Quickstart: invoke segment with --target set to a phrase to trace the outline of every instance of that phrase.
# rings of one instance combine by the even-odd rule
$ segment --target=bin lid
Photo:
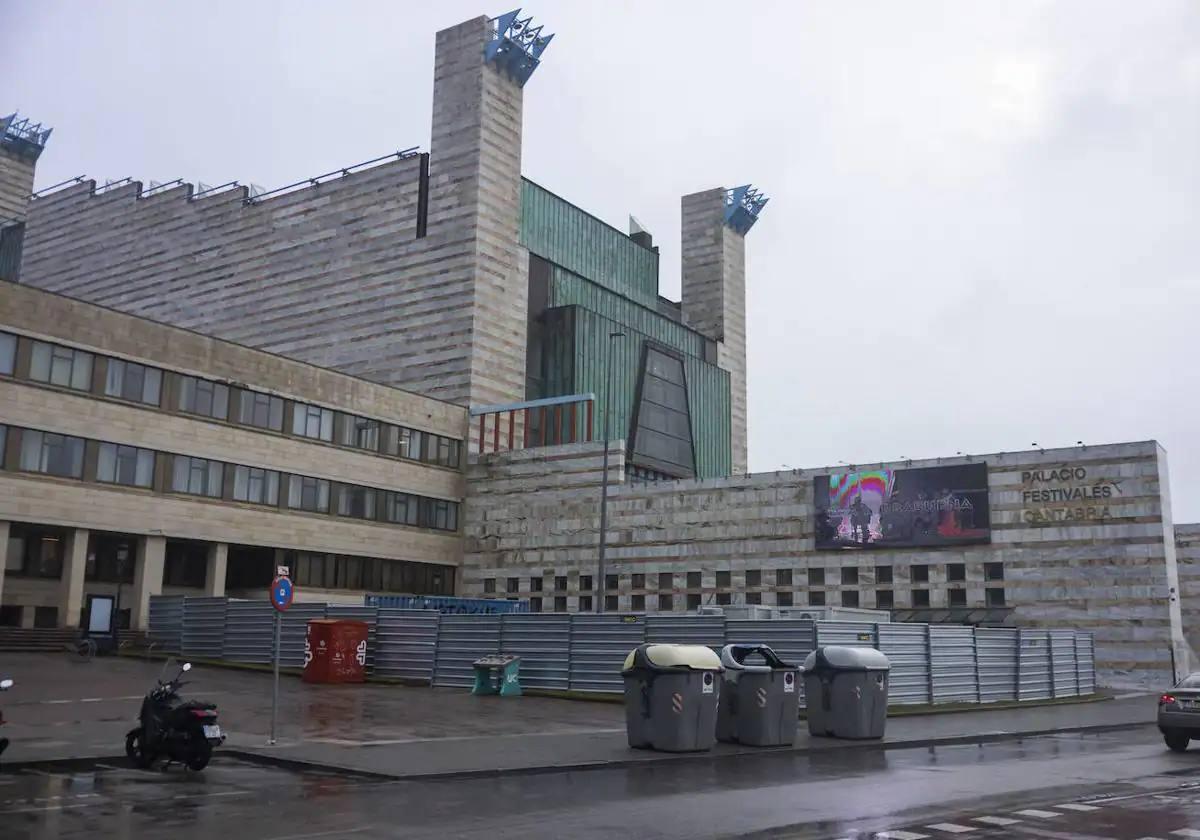
[[[890,671],[890,663],[885,654],[872,648],[843,646],[824,646],[809,654],[804,663],[804,672],[855,671]]]
[[[708,647],[701,645],[669,644],[644,644],[630,652],[624,661],[623,670],[628,670],[640,666],[647,666],[654,670],[680,669],[721,671],[722,667],[719,657]]]
[[[720,656],[721,663],[727,670],[765,671],[780,669],[795,670],[796,666],[781,660],[772,648],[764,644],[730,644],[723,647]],[[762,662],[752,662],[748,664],[746,660],[757,655],[761,658]]]

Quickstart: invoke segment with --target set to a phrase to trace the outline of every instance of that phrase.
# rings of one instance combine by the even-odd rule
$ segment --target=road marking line
[[[886,831],[877,833],[873,835],[876,840],[928,840],[929,835],[922,834],[904,831]]]
[[[939,823],[926,826],[927,828],[948,833],[957,834],[965,833],[977,830],[978,826],[968,826],[952,823]]]
[[[1017,814],[1023,816],[1039,818],[1053,818],[1063,816],[1062,814],[1056,812],[1036,809],[1028,809],[1015,812]]]
[[[1200,838],[1200,830],[1185,828],[1169,832],[1175,836],[1193,838]]]
[[[374,825],[365,825],[357,828],[318,832],[314,833],[279,835],[264,840],[304,840],[307,838],[315,838],[358,833],[373,829]]]
[[[1052,806],[1059,809],[1061,809],[1082,812],[1088,812],[1100,810],[1097,806],[1077,803],[1068,803]]]
[[[973,817],[975,821],[991,825],[1003,827],[1018,824],[1020,820],[1003,817],[993,816]]]

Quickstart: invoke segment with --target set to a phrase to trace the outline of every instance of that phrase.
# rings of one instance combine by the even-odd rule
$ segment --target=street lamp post
[[[609,467],[610,421],[612,412],[611,393],[613,339],[625,336],[623,332],[609,333],[606,351],[606,378],[604,394],[604,444],[602,474],[597,591],[596,612],[603,613],[606,594],[606,556],[608,477]]]

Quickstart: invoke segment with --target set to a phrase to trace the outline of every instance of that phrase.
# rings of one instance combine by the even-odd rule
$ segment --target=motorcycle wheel
[[[136,767],[143,769],[147,769],[152,766],[155,757],[145,749],[142,739],[142,729],[138,728],[129,732],[126,737],[125,747],[127,756]]]
[[[212,755],[212,745],[206,740],[201,739],[195,746],[186,762],[186,766],[193,771],[202,771],[208,764]]]

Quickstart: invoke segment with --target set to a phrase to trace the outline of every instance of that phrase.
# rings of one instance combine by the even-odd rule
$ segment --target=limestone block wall
[[[1153,442],[974,456],[988,463],[992,530],[990,545],[915,550],[815,551],[813,524],[813,478],[839,469],[818,469],[720,479],[613,485],[610,498],[609,571],[618,575],[617,609],[659,609],[661,596],[670,595],[669,610],[684,610],[690,594],[709,604],[728,594],[732,603],[745,603],[749,591],[763,604],[807,604],[811,592],[822,592],[828,605],[840,605],[842,591],[856,591],[860,607],[874,607],[878,588],[894,591],[896,609],[911,607],[913,590],[929,590],[931,607],[947,606],[947,564],[965,565],[966,606],[984,607],[987,588],[1003,588],[1006,605],[1014,609],[1008,623],[1024,626],[1070,626],[1095,632],[1099,666],[1110,685],[1169,679],[1172,649],[1183,633],[1170,604],[1175,557],[1164,541],[1164,471],[1160,472],[1160,448]],[[492,578],[502,598],[508,578],[516,578],[520,597],[537,597],[534,580],[568,576],[568,596],[578,605],[580,576],[596,574],[599,510],[596,444],[485,456],[468,467],[462,594],[479,596]],[[1061,489],[1108,487],[1103,502],[1042,502],[1027,494],[1047,487]],[[902,468],[965,463],[964,457],[879,466]],[[985,580],[985,564],[1002,563],[1003,581]],[[928,566],[929,583],[913,581],[913,566]],[[876,580],[881,569],[889,569],[894,581],[885,585]],[[809,585],[809,569],[824,576],[824,584]],[[1071,466],[1063,481],[1056,470]]]
[[[1200,663],[1200,656],[1196,655],[1200,648],[1200,522],[1191,524],[1175,524],[1174,529],[1175,547],[1179,573],[1182,620],[1185,637],[1189,645],[1192,663]]]
[[[0,145],[0,228],[12,221],[19,221],[24,219],[29,196],[33,189],[35,170],[35,161],[15,153]]]

